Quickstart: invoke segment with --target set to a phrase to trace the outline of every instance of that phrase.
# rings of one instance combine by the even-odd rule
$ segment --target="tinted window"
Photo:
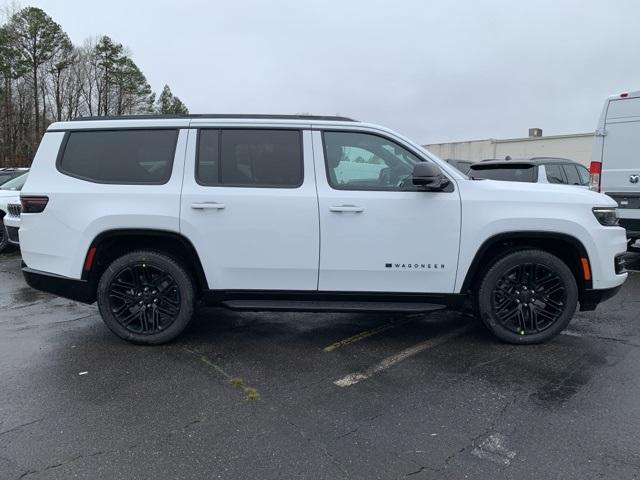
[[[334,188],[341,189],[375,189],[385,190],[414,189],[412,182],[413,167],[421,160],[404,148],[385,138],[371,134],[351,132],[337,132],[327,131],[323,133],[326,167],[330,185]]]
[[[77,131],[69,133],[63,155],[59,164],[60,170],[64,173],[84,179],[100,183],[145,184],[159,184],[166,183],[170,177],[178,134],[177,130],[105,130],[103,131]]]
[[[580,184],[584,186],[588,186],[589,184],[590,175],[588,169],[585,167],[581,165],[577,165],[576,167],[578,171],[580,178]]]
[[[545,166],[547,181],[554,184],[562,184],[566,183],[566,182],[563,176],[562,169],[561,165],[555,164],[547,164]]]
[[[565,173],[567,180],[568,185],[582,185],[580,177],[577,170],[576,166],[572,165],[563,165],[563,169]]]
[[[477,165],[479,166],[472,167],[469,174],[472,178],[479,179],[485,179],[505,181],[528,182],[536,182],[535,174],[536,170],[533,165],[501,165],[497,166]]]
[[[301,146],[301,131],[252,129],[239,130],[224,129],[220,130],[201,130],[199,135],[197,177],[201,184],[212,185],[296,188],[302,184],[303,176],[303,162]]]

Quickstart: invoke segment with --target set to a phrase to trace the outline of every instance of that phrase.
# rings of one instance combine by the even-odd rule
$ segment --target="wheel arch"
[[[577,281],[580,294],[586,290],[592,288],[591,265],[587,250],[579,239],[570,235],[558,232],[536,231],[512,231],[498,234],[487,239],[477,251],[466,273],[461,289],[462,293],[468,292],[474,288],[486,266],[498,257],[514,251],[529,247],[544,250],[557,256],[568,265]],[[589,279],[585,278],[584,266],[582,264],[583,257],[588,263]]]
[[[208,284],[201,261],[197,252],[191,241],[183,235],[177,232],[152,229],[115,229],[102,232],[93,239],[85,255],[85,265],[83,266],[82,279],[88,281],[93,289],[97,288],[97,284],[101,275],[111,262],[122,255],[139,249],[156,250],[163,252],[182,262],[192,275],[197,291],[203,292],[209,289]],[[94,257],[89,261],[89,256]],[[94,249],[94,254],[90,252]]]

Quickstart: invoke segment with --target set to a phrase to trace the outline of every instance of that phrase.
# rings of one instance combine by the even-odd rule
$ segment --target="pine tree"
[[[41,66],[51,59],[60,51],[64,49],[71,49],[71,43],[67,35],[58,24],[41,9],[34,7],[26,7],[11,17],[8,26],[8,35],[16,50],[20,54],[22,62],[30,72],[33,85],[34,127],[34,141],[38,141],[41,134],[41,123],[40,101],[41,87],[39,83],[41,71]]]
[[[165,85],[158,99],[156,110],[158,114],[182,114],[187,115],[189,111],[185,104],[177,97],[173,95],[168,85]]]

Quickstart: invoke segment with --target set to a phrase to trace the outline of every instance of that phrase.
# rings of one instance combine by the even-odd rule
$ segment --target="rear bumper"
[[[23,262],[22,267],[23,275],[27,284],[31,287],[35,289],[80,302],[90,304],[96,302],[96,297],[95,290],[91,288],[89,282],[84,280],[74,279],[29,268]]]
[[[580,298],[580,311],[590,311],[595,310],[598,304],[611,298],[617,294],[623,286],[621,285],[616,287],[605,289],[588,289],[583,291]]]

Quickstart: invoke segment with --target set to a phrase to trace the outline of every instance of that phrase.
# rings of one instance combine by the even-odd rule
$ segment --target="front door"
[[[187,151],[181,206],[180,230],[193,244],[200,257],[210,289],[223,290],[317,290],[319,242],[318,208],[314,174],[310,131],[301,129],[229,128],[202,128],[190,130]]]
[[[459,194],[452,183],[450,191],[442,192],[419,191],[410,183],[414,164],[424,160],[398,141],[371,131],[325,131],[313,131],[313,141],[319,201],[321,241],[319,291],[452,293],[454,289],[459,247],[461,208]]]

